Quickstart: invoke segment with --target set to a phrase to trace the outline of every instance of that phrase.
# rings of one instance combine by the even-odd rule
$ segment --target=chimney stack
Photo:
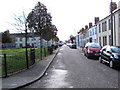
[[[88,25],[85,25],[85,29],[88,29]]]
[[[94,20],[94,21],[96,25],[98,21],[99,23],[99,17],[95,17]]]
[[[89,23],[89,28],[93,27],[92,26],[92,22]]]
[[[112,2],[111,5],[112,3],[112,9],[111,7],[110,5],[110,9],[111,11],[111,8],[113,12],[116,8],[117,10],[117,6],[116,2]]]

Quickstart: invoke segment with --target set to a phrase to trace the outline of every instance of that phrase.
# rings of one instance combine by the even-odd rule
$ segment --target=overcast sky
[[[0,3],[0,23],[0,32],[4,31],[8,29],[10,30],[10,33],[15,33],[16,31],[10,23],[14,22],[13,16],[15,15],[13,14],[19,14],[23,12],[21,11],[25,11],[26,15],[32,10],[38,1],[39,1],[45,5],[50,13],[51,13],[53,24],[55,24],[58,30],[58,36],[60,39],[61,40],[65,40],[69,39],[70,34],[71,35],[75,35],[77,31],[79,31],[83,26],[84,28],[86,24],[87,26],[89,22],[93,22],[94,25],[94,17],[100,17],[100,19],[102,19],[108,15],[110,14],[109,11],[109,5],[111,0],[2,0]],[[118,5],[118,3],[120,0],[113,0],[114,3],[115,1]]]

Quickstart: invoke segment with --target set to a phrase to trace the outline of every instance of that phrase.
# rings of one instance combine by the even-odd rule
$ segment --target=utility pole
[[[74,43],[76,44],[76,29],[74,27],[74,33],[75,37],[74,41],[75,39]]]
[[[111,16],[110,14],[111,18],[111,46],[113,46],[113,11],[112,4],[112,0],[111,0],[110,5],[110,10]]]

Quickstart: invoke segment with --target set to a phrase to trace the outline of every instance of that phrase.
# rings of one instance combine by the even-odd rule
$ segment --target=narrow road
[[[58,54],[51,65],[46,74],[43,78],[35,83],[32,84],[24,88],[118,88],[118,74],[119,76],[118,70],[109,68],[109,66],[108,65],[99,63],[98,60],[92,59],[87,59],[80,50],[76,49],[72,49],[65,45],[63,46],[62,46]]]

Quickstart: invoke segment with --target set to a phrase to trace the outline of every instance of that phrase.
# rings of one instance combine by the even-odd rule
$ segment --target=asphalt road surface
[[[46,74],[42,79],[24,88],[118,88],[119,83],[119,69],[111,69],[107,64],[103,64],[99,63],[97,59],[87,59],[83,54],[83,52],[78,49],[72,49],[65,45],[63,46],[62,46],[58,54],[51,65]]]

